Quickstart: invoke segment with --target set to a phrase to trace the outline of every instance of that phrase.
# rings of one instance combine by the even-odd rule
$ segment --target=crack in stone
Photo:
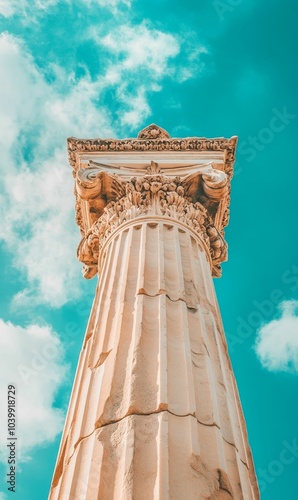
[[[108,422],[101,425],[96,425],[92,431],[87,435],[79,438],[74,445],[74,448],[72,453],[68,459],[61,473],[60,478],[64,471],[68,466],[79,444],[83,441],[87,439],[94,434],[94,432],[101,429],[106,427],[120,422],[126,418],[132,416],[148,416],[166,412],[174,416],[183,418],[188,417],[193,417],[200,424],[209,427],[217,427],[220,431],[220,427],[214,422],[210,423],[210,424],[200,421],[193,413],[189,413],[181,415],[175,413],[168,409],[162,409],[158,408],[156,411],[145,413],[138,413],[134,412],[128,413],[122,417],[118,419],[112,420]],[[229,442],[222,436],[223,440],[228,444],[234,447],[237,453],[239,453],[239,451],[235,444]],[[249,469],[248,465],[240,458],[241,462],[245,465],[247,469]]]
[[[228,444],[234,447],[238,454],[239,451],[235,444],[230,442],[226,439],[223,437],[223,440]]]
[[[236,445],[230,442],[223,437],[225,436],[222,436],[223,440],[228,444],[235,448],[236,452],[239,453],[239,449],[236,446]],[[241,457],[239,457],[240,461],[244,464],[249,471],[249,468],[248,464],[241,459]]]
[[[211,427],[215,426],[219,429],[221,428],[214,422],[209,424],[201,422],[195,415],[191,413],[180,415],[173,412],[167,409],[157,409],[156,411],[145,413],[135,413],[137,412],[128,413],[122,417],[118,419],[112,420],[104,424],[95,426],[91,433],[78,439],[76,443],[74,444],[74,448],[73,452],[67,461],[65,468],[67,467],[76,450],[77,446],[84,440],[90,437],[95,431],[116,423],[118,423],[130,416],[147,416],[154,415],[160,413],[167,412],[174,416],[183,418],[189,416],[195,418],[198,423],[205,426]]]
[[[138,295],[144,295],[153,298],[161,295],[165,295],[171,302],[177,302],[181,301],[185,303],[188,309],[195,311],[199,308],[188,303],[190,302],[186,300],[181,297],[177,298],[179,299],[174,299],[169,296],[166,292],[165,290],[159,290],[159,292],[153,295],[152,295],[148,293],[143,289],[140,289],[137,294]]]
[[[152,412],[146,413],[128,413],[124,416],[118,419],[112,420],[111,421],[101,425],[95,426],[91,433],[78,439],[76,443],[74,444],[74,448],[72,454],[68,459],[65,468],[67,467],[75,452],[78,445],[84,440],[90,437],[95,431],[116,423],[118,423],[130,416],[147,416],[154,415],[160,413],[167,412],[174,416],[183,418],[189,416],[195,418],[197,422],[203,425],[210,427],[214,426],[220,429],[216,423],[214,422],[210,424],[204,423],[197,419],[195,415],[190,413],[181,415],[179,415],[167,409],[158,409]]]
[[[72,458],[75,453],[77,446],[84,440],[90,437],[97,429],[95,427],[92,432],[89,434],[78,439],[74,446],[73,452],[72,452],[65,465],[63,463],[63,466],[58,480],[55,485],[52,482],[51,491],[55,489],[58,485],[61,478],[64,472],[67,468]]]
[[[249,467],[247,463],[245,462],[240,458],[240,460],[247,469],[248,471],[249,469]]]
[[[158,408],[157,410],[151,412],[145,413],[129,412],[125,415],[124,416],[119,418],[97,426],[98,427],[95,428],[100,429],[109,425],[113,425],[113,424],[121,422],[121,421],[130,416],[146,416],[155,415],[159,413],[167,412],[172,415],[178,417],[184,418],[189,416],[195,418],[195,419],[199,424],[204,425],[210,427],[216,426],[219,430],[221,428],[214,422],[210,423],[210,424],[202,422],[192,413],[182,414],[179,415],[168,409],[162,409]]]
[[[206,310],[211,312],[215,318],[216,326],[218,330],[221,335],[224,335],[221,325],[219,323],[216,318],[217,318],[218,311],[216,307],[206,298],[202,299],[199,300],[197,306],[193,306],[188,303],[189,301],[185,300],[184,298],[180,297],[178,299],[174,299],[169,296],[165,289],[160,289],[157,294],[152,295],[146,292],[144,288],[140,288],[136,295],[143,295],[154,298],[161,295],[165,295],[167,298],[173,302],[177,302],[180,301],[184,302],[187,306],[187,308],[194,311],[198,310],[198,306],[203,306]]]

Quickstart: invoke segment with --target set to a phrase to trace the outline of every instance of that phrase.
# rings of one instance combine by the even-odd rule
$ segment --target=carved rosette
[[[107,240],[117,228],[126,223],[146,217],[164,217],[180,223],[188,227],[193,231],[204,241],[211,259],[213,276],[220,276],[221,270],[219,264],[227,258],[227,246],[219,231],[214,225],[212,219],[207,210],[199,201],[193,202],[194,194],[189,187],[196,185],[193,179],[170,178],[160,174],[146,175],[142,177],[134,177],[128,182],[124,182],[111,176],[111,183],[118,186],[118,197],[106,205],[101,216],[93,224],[81,241],[78,248],[78,259],[84,263],[83,273],[85,278],[92,278],[98,271],[98,262],[102,248]],[[226,195],[226,174],[214,171],[210,172],[208,168],[203,176],[204,182],[202,190],[208,192],[210,199]]]

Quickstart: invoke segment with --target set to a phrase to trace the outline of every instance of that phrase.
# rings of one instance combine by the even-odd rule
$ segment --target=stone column
[[[192,178],[162,175],[153,161],[147,174],[126,178],[97,169],[79,171],[77,175],[77,189],[82,199],[105,199],[106,207],[85,233],[78,249],[78,256],[85,264],[85,276],[92,276],[99,268],[99,281],[79,362],[51,490],[49,500],[172,500],[258,499],[259,495],[239,397],[229,358],[211,275],[218,274],[219,264],[226,256],[226,245],[210,214],[210,206],[227,196],[227,175],[209,166],[200,168]],[[196,193],[201,192],[208,208],[194,198],[193,185]]]

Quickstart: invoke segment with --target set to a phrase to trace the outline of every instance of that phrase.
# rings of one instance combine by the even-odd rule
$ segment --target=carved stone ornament
[[[221,276],[220,263],[227,259],[227,246],[224,240],[224,227],[228,224],[230,183],[237,138],[223,139],[188,138],[184,139],[172,139],[164,129],[152,124],[141,131],[136,139],[119,140],[115,139],[68,139],[69,160],[74,169],[76,204],[76,221],[81,230],[82,240],[78,248],[78,259],[85,264],[83,273],[86,278],[92,278],[98,271],[98,262],[104,243],[118,227],[134,219],[139,219],[150,216],[166,217],[189,227],[204,241],[212,262],[212,276]],[[205,162],[209,157],[221,158],[222,163],[221,170],[215,169],[213,160]],[[169,158],[178,158],[171,168],[164,163]],[[179,165],[179,158],[189,158],[188,163]],[[138,157],[141,166],[134,167],[133,160]],[[196,164],[201,157],[205,158],[204,162]],[[183,175],[174,175],[176,169]],[[161,157],[161,164],[154,160]]]
[[[221,138],[210,139],[193,137],[180,139],[178,138],[171,138],[166,131],[155,125],[151,125],[141,131],[137,139],[125,139],[121,140],[115,139],[78,139],[70,136],[67,141],[69,162],[76,172],[80,167],[79,157],[81,153],[112,152],[126,152],[167,151],[171,152],[180,151],[184,152],[188,151],[209,152],[223,152],[225,156],[224,170],[230,180],[233,174],[233,166],[235,159],[235,151],[238,138],[234,136],[229,139]]]
[[[138,139],[154,139],[152,140],[161,139],[169,139],[170,137],[168,133],[163,129],[154,124],[152,124],[140,131],[138,135]]]
[[[98,261],[101,249],[108,238],[119,226],[134,219],[141,219],[150,216],[162,216],[181,223],[192,229],[205,243],[211,256],[213,276],[220,276],[220,263],[227,259],[227,247],[223,238],[213,223],[208,211],[197,199],[199,192],[198,188],[199,180],[194,181],[192,176],[183,180],[179,177],[171,178],[158,174],[149,174],[142,177],[133,177],[129,182],[125,183],[111,175],[109,185],[117,186],[119,190],[117,200],[109,202],[103,210],[102,214],[93,224],[81,241],[78,248],[78,259],[85,264],[83,271],[84,277],[91,278],[98,272]],[[212,172],[207,168],[201,177],[209,184],[205,184],[202,179],[202,192],[208,190],[213,198],[225,196],[227,189],[227,178],[224,173]],[[94,188],[90,187],[90,192],[95,193]],[[97,179],[101,179],[100,174]],[[194,184],[196,188],[194,193]]]

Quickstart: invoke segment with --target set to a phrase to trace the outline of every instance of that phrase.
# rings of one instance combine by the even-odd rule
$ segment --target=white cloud
[[[264,325],[258,330],[255,348],[257,354],[263,366],[271,371],[298,371],[298,301],[293,300],[283,301],[279,306],[281,317],[270,322]]]
[[[64,422],[64,413],[59,409],[54,407],[55,396],[59,387],[64,381],[68,368],[64,363],[64,353],[62,345],[56,333],[48,326],[41,326],[32,324],[24,328],[0,319],[0,350],[6,354],[1,361],[0,384],[0,395],[1,401],[7,401],[7,387],[10,383],[16,386],[17,396],[17,419],[18,461],[26,461],[30,456],[30,450],[34,447],[52,441],[61,430]],[[7,415],[2,404],[0,415],[0,460],[7,464]]]
[[[98,42],[99,47],[108,49],[110,53],[110,60],[102,80],[102,85],[116,86],[116,93],[117,99],[122,105],[119,115],[121,125],[140,126],[150,114],[149,97],[152,92],[158,92],[162,90],[164,81],[168,79],[179,83],[198,75],[202,68],[201,53],[207,53],[207,49],[198,43],[191,33],[183,36],[175,35],[158,30],[145,21],[138,25],[124,24],[109,31],[107,35],[103,36],[100,30],[95,27],[90,28],[90,37]]]
[[[69,3],[69,0],[0,0],[0,15],[7,18],[17,15],[22,16],[22,22],[28,22],[40,14],[42,14],[50,8],[63,3]],[[99,6],[110,10],[113,12],[117,12],[117,10],[122,4],[128,7],[132,4],[130,0],[77,0],[77,3],[84,4],[88,7],[92,7]]]
[[[120,67],[120,71],[139,69],[143,68],[151,72],[151,77],[164,76],[168,68],[169,59],[178,55],[180,50],[180,45],[177,39],[173,35],[154,29],[150,28],[144,23],[135,26],[123,25],[112,31],[101,40],[101,44],[109,48],[113,54],[124,56]]]
[[[105,8],[109,9],[113,11],[116,11],[122,4],[128,7],[132,6],[131,5],[131,0],[80,0],[88,6],[93,4],[94,5],[98,5]]]
[[[5,35],[0,38],[0,66],[5,69],[5,78],[0,89],[0,100],[2,104],[0,115],[0,126],[3,131],[0,137],[2,178],[4,187],[0,200],[0,216],[3,221],[0,236],[6,243],[13,256],[15,266],[24,272],[29,281],[28,290],[21,292],[16,298],[23,301],[27,298],[57,306],[79,295],[80,267],[76,261],[75,252],[80,236],[74,222],[74,208],[73,181],[70,168],[67,161],[65,140],[68,135],[113,135],[112,129],[109,125],[109,113],[92,102],[97,96],[96,86],[86,78],[71,86],[68,93],[63,97],[59,90],[59,81],[57,87],[47,84],[35,66],[31,57],[13,37]]]
[[[38,10],[43,11],[47,9],[52,6],[56,5],[60,0],[0,0],[0,15],[1,15],[7,18],[11,17],[17,14],[23,16],[23,20],[28,19],[29,11],[30,6],[31,8],[31,12]]]
[[[2,236],[13,253],[15,266],[25,273],[29,282],[27,289],[15,297],[25,306],[24,301],[26,297],[35,302],[45,302],[53,306],[58,306],[63,303],[69,298],[76,298],[79,294],[80,267],[76,262],[75,249],[79,239],[79,234],[76,230],[74,221],[73,194],[73,183],[65,155],[59,151],[53,156],[41,162],[40,170],[32,171],[25,167],[13,176],[7,175],[5,179],[6,183],[6,192],[10,199],[13,209],[4,215],[5,223]]]
[[[12,16],[15,10],[15,6],[13,5],[12,0],[0,0],[0,15],[5,16],[3,17],[8,17]]]
[[[150,113],[150,108],[146,96],[146,89],[142,85],[134,96],[130,95],[126,95],[126,91],[124,89],[122,93],[122,98],[130,110],[122,112],[120,119],[123,125],[128,125],[132,127],[136,127],[145,120]]]

